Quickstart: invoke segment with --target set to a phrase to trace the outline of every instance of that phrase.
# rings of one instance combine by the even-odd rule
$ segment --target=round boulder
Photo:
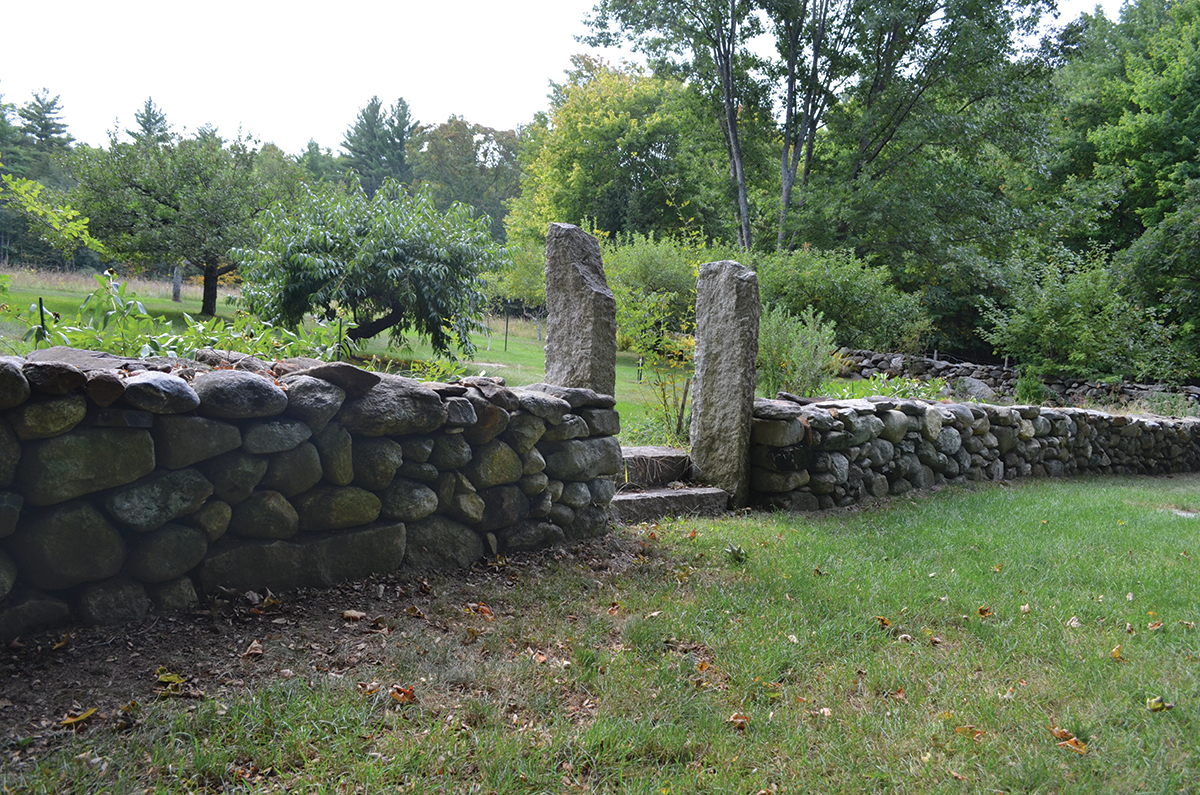
[[[101,515],[99,511],[86,501],[76,501],[35,513],[19,522],[17,530],[7,541],[8,550],[17,563],[23,581],[39,588],[64,589],[86,582],[105,579],[118,573],[125,561],[126,547],[119,531]]]
[[[288,404],[288,394],[267,377],[250,372],[230,370],[217,370],[197,375],[192,385],[201,402],[197,412],[202,416],[225,419],[243,419],[275,416],[285,410]]]

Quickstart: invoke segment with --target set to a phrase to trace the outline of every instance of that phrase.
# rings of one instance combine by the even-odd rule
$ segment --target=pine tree
[[[126,133],[138,144],[151,145],[167,143],[171,137],[170,127],[162,110],[154,102],[152,98],[148,98],[145,102],[142,110],[135,112],[134,118],[138,126],[132,130],[127,129]]]
[[[34,93],[32,99],[18,110],[18,116],[25,122],[21,129],[34,139],[34,148],[43,153],[53,153],[67,150],[75,139],[67,133],[67,124],[61,120],[62,107],[59,103],[60,95],[50,98],[47,89],[43,88],[40,93]]]
[[[342,146],[346,153],[345,162],[349,169],[356,172],[368,197],[373,196],[386,178],[392,178],[403,185],[410,181],[410,169],[405,158],[406,144],[419,125],[411,119],[408,104],[401,98],[389,109],[385,110],[380,99],[373,96],[346,134]]]

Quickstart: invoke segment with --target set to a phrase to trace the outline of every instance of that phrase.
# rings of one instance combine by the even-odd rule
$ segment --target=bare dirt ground
[[[265,592],[223,593],[190,613],[153,615],[139,624],[92,627],[73,625],[19,639],[0,651],[0,763],[17,763],[55,746],[65,735],[94,726],[120,724],[123,705],[165,698],[182,700],[233,696],[293,676],[311,680],[324,677],[366,678],[385,661],[382,649],[390,639],[461,633],[454,616],[462,617],[481,593],[495,594],[534,580],[562,559],[586,561],[591,571],[621,571],[637,554],[637,542],[613,533],[567,550],[558,549],[511,558],[498,565],[478,565],[469,571],[420,574],[405,571],[321,590],[303,590],[276,595]],[[270,647],[270,656],[255,651],[256,644]],[[84,720],[72,721],[94,709]]]

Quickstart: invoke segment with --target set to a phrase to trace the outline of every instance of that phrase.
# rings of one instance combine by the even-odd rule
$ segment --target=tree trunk
[[[355,341],[372,337],[396,325],[402,321],[406,313],[405,308],[397,307],[381,317],[361,323],[348,331],[346,335],[348,339]]]
[[[203,280],[203,293],[201,315],[212,317],[216,315],[217,292],[219,274],[217,263],[206,263],[202,264]]]
[[[181,302],[181,296],[182,276],[183,264],[175,265],[173,272],[172,293],[172,301],[177,303]]]

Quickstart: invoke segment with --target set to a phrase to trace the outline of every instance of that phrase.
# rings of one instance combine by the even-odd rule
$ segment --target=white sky
[[[586,32],[582,21],[596,0],[343,0],[332,4],[307,0],[201,0],[0,0],[0,95],[19,106],[43,86],[59,96],[70,133],[83,143],[106,144],[108,130],[129,128],[146,98],[152,96],[176,131],[192,131],[209,122],[228,138],[241,130],[298,154],[310,139],[336,150],[358,111],[375,94],[388,105],[403,96],[417,121],[436,124],[455,114],[487,126],[508,130],[526,123],[547,106],[548,82],[561,80],[571,55],[589,50],[573,38]],[[1094,8],[1097,0],[1060,0],[1062,23]],[[1101,0],[1108,17],[1115,18],[1120,0]],[[606,52],[608,60],[620,60],[621,52]]]

